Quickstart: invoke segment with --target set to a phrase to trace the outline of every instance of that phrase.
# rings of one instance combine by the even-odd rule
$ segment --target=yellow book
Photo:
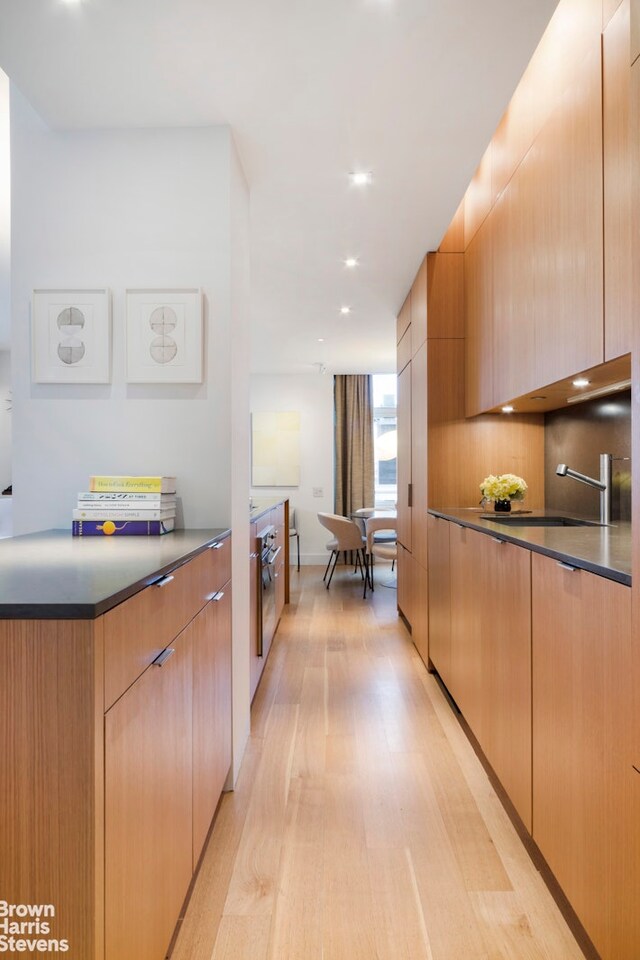
[[[176,492],[176,478],[159,476],[90,476],[89,481],[89,492],[137,493],[167,493],[171,494]]]

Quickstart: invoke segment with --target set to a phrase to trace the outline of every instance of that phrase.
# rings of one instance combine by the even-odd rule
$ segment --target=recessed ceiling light
[[[318,337],[317,342],[321,343],[325,342],[324,339],[325,338],[319,338]]]
[[[573,386],[577,388],[582,388],[590,385],[590,381],[583,377],[579,377],[572,381]]]
[[[543,401],[547,399],[546,395],[535,395],[530,397],[530,400],[535,401]]]
[[[345,305],[340,308],[340,310],[341,314],[345,315],[350,313],[351,311],[351,307],[349,306]]]
[[[344,262],[345,266],[349,268],[353,268],[357,266],[358,262],[357,258],[351,257],[344,260]]]
[[[514,407],[511,405],[506,405],[501,408],[503,413],[510,413],[514,412]]]
[[[353,171],[348,174],[353,185],[360,186],[369,185],[372,181],[372,177],[371,172],[363,171]]]

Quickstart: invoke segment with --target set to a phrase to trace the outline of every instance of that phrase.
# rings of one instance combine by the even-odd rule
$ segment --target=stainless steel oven
[[[262,658],[267,655],[276,627],[276,603],[275,592],[276,588],[275,563],[282,547],[275,545],[276,537],[275,526],[269,525],[258,531],[257,536],[256,550],[260,559],[258,567],[258,642],[257,655]]]

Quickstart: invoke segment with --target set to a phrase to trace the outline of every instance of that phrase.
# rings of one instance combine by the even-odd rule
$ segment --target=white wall
[[[10,485],[12,476],[11,453],[12,412],[10,412],[11,400],[11,357],[9,351],[0,349],[0,492]]]
[[[0,69],[0,350],[8,349],[10,342],[10,108],[10,87],[8,77]]]
[[[325,545],[329,538],[326,530],[317,522],[317,512],[334,512],[334,449],[333,376],[314,373],[297,375],[251,375],[251,411],[298,411],[300,415],[300,485],[296,488],[277,488],[251,487],[254,496],[288,496],[292,507],[296,508],[296,518],[301,540],[301,562],[307,564],[325,564],[328,557]],[[313,496],[313,487],[323,488],[323,496],[319,498]],[[291,563],[295,563],[295,543],[291,541]]]
[[[14,532],[69,526],[75,499],[91,473],[177,475],[185,527],[233,526],[233,593],[234,773],[238,769],[249,729],[249,638],[248,615],[249,569],[247,492],[249,487],[248,314],[249,193],[228,127],[67,132],[50,132],[15,87],[11,90],[12,206],[12,304]],[[36,288],[110,288],[112,292],[112,383],[105,385],[44,385],[30,382],[30,298]],[[127,385],[125,378],[125,289],[130,288],[201,287],[205,296],[205,373],[202,385]]]
[[[16,533],[69,525],[76,492],[85,489],[89,474],[176,474],[187,527],[226,525],[230,522],[230,393],[231,389],[230,178],[231,137],[228,128],[51,133],[21,95],[12,88],[12,286],[14,398],[14,517]],[[104,385],[47,385],[31,383],[29,320],[32,288],[106,288],[112,290],[113,336],[112,384]],[[205,381],[196,385],[128,385],[125,381],[124,304],[126,287],[203,287],[205,298]]]

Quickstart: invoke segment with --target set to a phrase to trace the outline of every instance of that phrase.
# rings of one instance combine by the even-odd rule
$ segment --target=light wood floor
[[[340,565],[328,593],[323,587],[321,567],[292,571],[292,601],[283,618],[253,707],[251,736],[236,790],[224,797],[171,960],[451,960],[582,960],[583,956],[513,828],[435,679],[428,675],[396,613],[396,591],[379,586],[372,599],[362,600],[360,580]],[[388,580],[388,570],[381,565],[377,576]]]

